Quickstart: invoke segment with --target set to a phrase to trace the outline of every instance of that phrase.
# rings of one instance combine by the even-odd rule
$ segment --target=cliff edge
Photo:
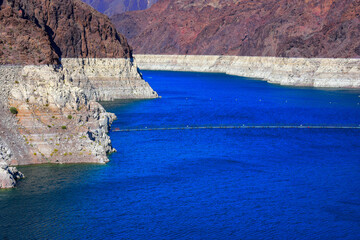
[[[2,113],[0,117],[0,188],[10,188],[15,186],[17,180],[24,176],[11,165],[51,163],[108,163],[107,154],[114,152],[108,132],[115,115],[107,112],[97,101],[117,99],[148,98],[157,98],[157,93],[142,79],[132,55],[132,51],[125,38],[117,32],[107,17],[79,0],[35,0],[31,1],[15,0],[0,1],[0,108]]]

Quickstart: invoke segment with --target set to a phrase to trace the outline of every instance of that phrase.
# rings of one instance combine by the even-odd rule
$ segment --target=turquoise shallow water
[[[110,132],[114,147],[118,150],[107,165],[58,165],[26,166],[19,168],[28,177],[19,183],[17,189],[0,191],[0,239],[101,239],[105,238],[126,239],[360,239],[360,130],[354,129],[200,129],[138,132]],[[313,89],[284,87],[238,77],[216,74],[164,72],[143,71],[144,77],[163,98],[153,100],[119,101],[104,103],[106,109],[117,114],[118,118],[112,128],[131,128],[216,125],[327,125],[358,126],[360,122],[359,91]]]

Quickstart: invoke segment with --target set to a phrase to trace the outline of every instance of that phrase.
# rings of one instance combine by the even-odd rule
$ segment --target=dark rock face
[[[158,1],[156,0],[84,0],[82,1],[90,5],[100,12],[110,16],[124,12],[128,11],[143,10],[149,8],[155,3]]]
[[[45,31],[41,29],[33,22],[21,17],[21,13],[15,11],[8,6],[2,5],[0,12],[0,64],[49,64],[58,63],[59,58],[52,47],[49,37]]]
[[[118,34],[115,28],[107,17],[79,0],[5,0],[1,3],[0,14],[0,29],[1,39],[0,46],[0,64],[50,64],[59,62],[59,58],[95,57],[100,58],[123,58],[131,57],[131,49],[126,40],[122,35]]]
[[[188,0],[179,1],[175,0],[161,0],[145,11],[128,12],[116,15],[111,18],[118,30],[124,34],[134,49],[135,54],[194,54],[217,55],[264,56],[299,57],[360,57],[360,0],[310,0],[306,1],[288,0],[200,0],[196,1]]]

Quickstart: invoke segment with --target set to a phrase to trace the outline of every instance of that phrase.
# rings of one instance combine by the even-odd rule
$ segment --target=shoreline
[[[0,117],[0,149],[4,149],[0,155],[0,188],[11,188],[15,186],[17,179],[24,177],[12,166],[50,163],[59,164],[72,163],[76,164],[83,163],[103,164],[109,162],[108,155],[116,150],[112,147],[111,140],[108,134],[110,126],[116,118],[115,114],[107,112],[99,102],[117,99],[145,99],[158,98],[157,94],[141,76],[139,72],[134,59],[116,58],[77,58],[71,59],[65,57],[60,65],[0,65],[0,72],[0,108],[4,112]],[[11,112],[11,108],[16,111]]]
[[[136,54],[134,56],[137,62],[138,67],[142,70],[155,70],[176,71],[199,72],[220,73],[257,79],[280,85],[289,86],[314,87],[323,88],[360,89],[360,59],[326,58],[289,58],[277,57],[235,56],[197,55],[150,55]]]

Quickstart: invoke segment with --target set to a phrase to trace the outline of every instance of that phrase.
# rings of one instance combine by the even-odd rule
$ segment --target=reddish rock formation
[[[0,12],[0,64],[49,64],[58,63],[58,56],[52,47],[47,33],[38,27],[35,23],[21,17],[20,13],[15,11],[8,6],[2,5]]]
[[[0,2],[0,33],[1,37],[0,42],[0,64],[38,64],[57,63],[59,58],[95,57],[100,58],[124,58],[131,57],[131,49],[126,40],[122,35],[118,34],[115,28],[107,17],[79,0],[5,0]]]
[[[263,56],[304,57],[360,57],[360,0],[309,0],[305,1],[289,0],[200,0],[196,1],[188,0],[179,1],[175,0],[160,0],[149,9],[144,11],[129,12],[115,15],[111,18],[118,30],[124,34],[134,49],[135,54],[195,54],[218,55]]]
[[[158,0],[84,0],[82,1],[90,5],[100,12],[101,12],[108,15],[109,16],[120,13],[128,11],[143,10],[148,8],[152,6]]]

